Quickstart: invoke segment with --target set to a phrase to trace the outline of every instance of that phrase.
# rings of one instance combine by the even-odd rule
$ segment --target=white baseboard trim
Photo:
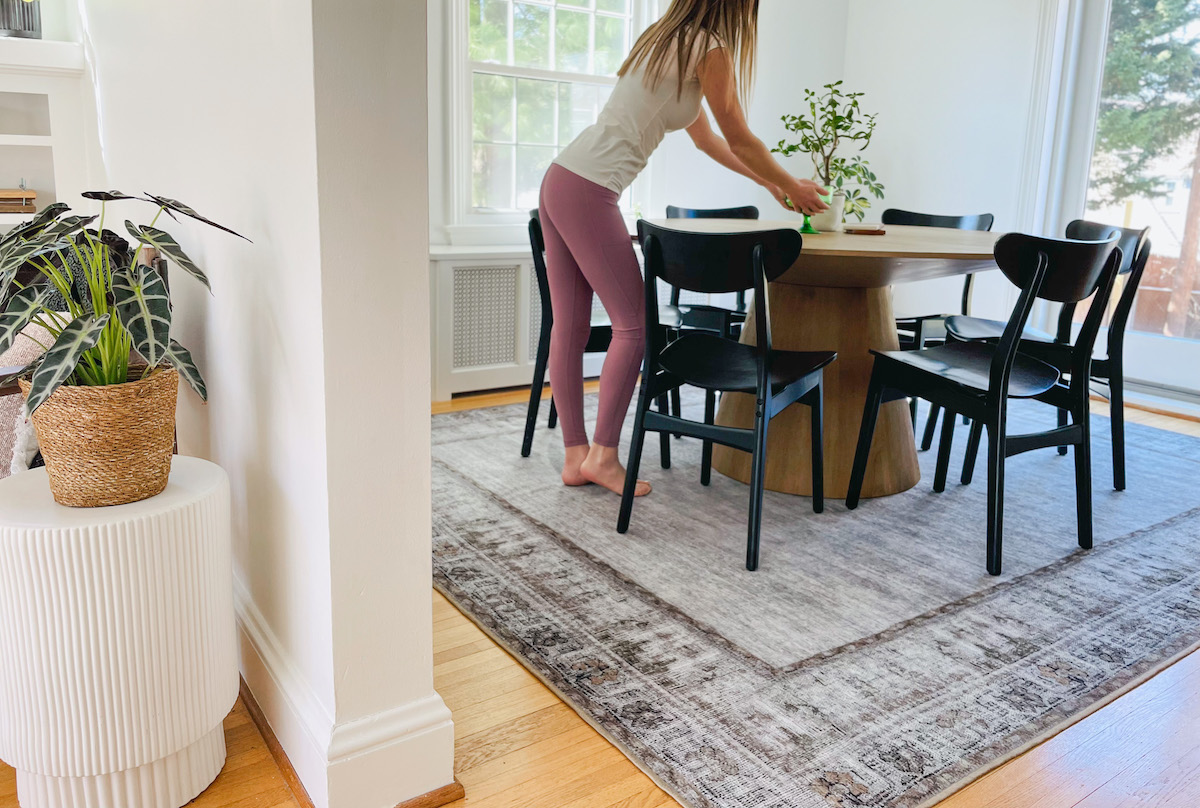
[[[436,692],[385,711],[339,725],[298,670],[250,596],[245,584],[235,576],[235,609],[241,636],[241,663],[244,679],[316,808],[388,808],[453,783],[453,723],[450,711]]]

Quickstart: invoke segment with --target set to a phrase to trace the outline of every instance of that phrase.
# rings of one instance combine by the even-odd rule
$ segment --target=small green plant
[[[164,276],[154,267],[138,262],[148,246],[211,289],[207,276],[170,234],[154,226],[164,212],[173,219],[180,214],[243,238],[233,231],[207,219],[180,202],[161,196],[134,197],[118,191],[93,191],[82,196],[102,203],[99,216],[66,215],[70,206],[59,202],[46,208],[30,221],[14,227],[0,241],[0,301],[8,300],[0,316],[0,353],[6,350],[30,323],[42,326],[53,340],[43,355],[28,366],[0,378],[0,387],[19,377],[28,377],[31,388],[25,405],[31,414],[63,384],[94,386],[122,384],[129,380],[132,354],[145,362],[142,378],[164,367],[174,367],[202,399],[206,397],[206,386],[188,350],[171,337],[172,306]],[[124,222],[137,247],[104,226],[106,207],[111,201],[145,201],[159,208],[148,226]]]
[[[869,145],[876,126],[876,115],[862,113],[859,100],[864,94],[860,92],[842,93],[842,80],[824,86],[825,93],[805,89],[805,99],[809,108],[808,114],[784,115],[780,118],[788,131],[798,135],[798,143],[780,142],[772,152],[788,156],[799,153],[808,154],[813,161],[816,180],[833,191],[842,191],[846,196],[844,216],[855,215],[861,222],[871,203],[867,193],[879,199],[883,198],[884,188],[870,168],[868,162],[856,154],[848,158],[837,153],[845,146],[856,145],[860,153]]]

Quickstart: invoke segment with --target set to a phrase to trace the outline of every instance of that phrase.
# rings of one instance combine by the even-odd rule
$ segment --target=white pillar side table
[[[239,680],[233,607],[228,478],[220,467],[198,458],[174,457],[168,488],[158,496],[130,505],[91,509],[66,508],[53,502],[44,468],[0,480],[0,757],[15,768],[21,808],[179,808],[206,788],[221,770],[226,756],[222,722],[237,698]]]

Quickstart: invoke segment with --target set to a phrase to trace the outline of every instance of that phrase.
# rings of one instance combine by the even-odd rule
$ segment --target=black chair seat
[[[989,390],[991,366],[996,347],[986,343],[953,343],[920,351],[907,351],[871,352],[877,356],[935,375],[976,392],[985,393]],[[1048,363],[1018,353],[1014,361],[1008,392],[1010,397],[1031,398],[1041,394],[1054,387],[1060,379],[1060,372]]]
[[[757,390],[757,368],[755,347],[701,332],[685,334],[665,348],[660,355],[660,363],[664,370],[682,379],[688,384],[708,390],[753,393]],[[770,354],[770,378],[773,394],[813,372],[826,366],[836,358],[836,353],[827,351],[803,352],[772,350]]]
[[[945,331],[955,339],[964,342],[990,340],[998,340],[1003,333],[1006,322],[969,316],[956,315],[948,318],[945,323]],[[1022,341],[1049,343],[1054,343],[1054,336],[1040,330],[1032,328],[1026,328],[1022,334]]]

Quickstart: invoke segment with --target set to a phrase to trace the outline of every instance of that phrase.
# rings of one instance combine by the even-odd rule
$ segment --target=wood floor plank
[[[563,733],[583,727],[591,729],[573,710],[560,702],[532,712],[482,732],[466,735],[456,725],[456,771],[470,771],[493,759],[542,741],[552,739]]]

